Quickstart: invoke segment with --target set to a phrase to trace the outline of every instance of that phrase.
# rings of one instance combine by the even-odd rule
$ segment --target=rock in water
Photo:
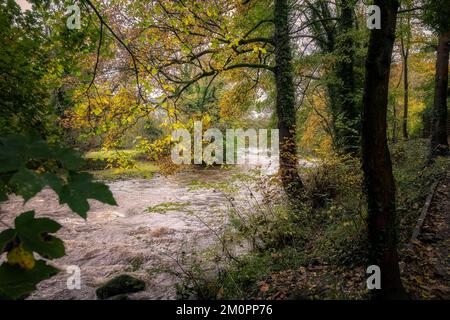
[[[133,277],[129,275],[124,274],[114,278],[109,281],[97,289],[96,292],[98,299],[106,299],[110,297],[116,296],[121,294],[132,293],[144,290],[145,288],[145,282],[139,279]]]

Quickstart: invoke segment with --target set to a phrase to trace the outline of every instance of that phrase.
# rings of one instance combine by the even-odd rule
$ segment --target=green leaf
[[[25,147],[25,142],[23,137],[15,135],[7,138],[0,138],[0,173],[11,172],[17,170],[25,165],[25,159],[21,156]]]
[[[79,173],[71,172],[68,180],[68,184],[64,186],[59,194],[60,202],[62,204],[67,203],[71,209],[85,219],[86,219],[88,211],[90,207],[87,199],[95,199],[101,202],[112,205],[117,205],[117,204],[108,186],[102,183],[93,182],[93,176],[88,173]]]
[[[58,273],[58,269],[48,265],[43,260],[38,260],[35,266],[32,270],[25,270],[17,266],[12,266],[7,263],[3,263],[0,267],[0,299],[11,299],[13,300],[26,298],[30,293],[36,289],[36,285],[42,281],[47,279]]]
[[[62,165],[65,169],[72,171],[78,170],[79,169],[83,166],[84,162],[80,152],[70,148],[65,148],[57,147],[59,148],[55,148],[54,154],[54,158],[58,160]]]
[[[6,187],[3,181],[0,178],[0,202],[2,202],[8,200],[8,196],[6,191]]]
[[[25,212],[15,219],[15,225],[17,234],[22,243],[23,247],[27,250],[36,252],[45,258],[52,259],[61,257],[65,255],[64,243],[59,238],[49,235],[51,233],[56,233],[62,226],[55,221],[48,218],[35,218],[34,210],[29,212]]]
[[[51,160],[51,159],[59,161],[64,169],[69,170],[76,170],[80,169],[84,161],[80,153],[74,149],[62,147],[58,145],[50,145],[44,140],[38,136],[34,135],[27,136],[17,135],[12,135],[5,138],[0,138],[0,172],[12,172],[24,168],[27,162],[32,159],[35,160]]]
[[[62,179],[54,173],[47,172],[43,174],[42,177],[46,185],[47,185],[51,188],[57,193],[62,189],[64,183]]]
[[[26,148],[23,152],[23,156],[27,159],[36,159],[34,160],[43,159],[51,159],[53,158],[52,153],[52,147],[48,145],[46,141],[41,139],[39,136],[29,136],[27,141],[25,146]]]
[[[38,174],[28,169],[23,168],[13,175],[9,182],[15,189],[15,193],[22,196],[26,202],[33,197],[38,193],[44,188],[46,184],[44,179]]]
[[[2,231],[0,234],[0,255],[5,251],[8,245],[9,244],[15,240],[16,234],[15,230],[11,229],[9,229]]]

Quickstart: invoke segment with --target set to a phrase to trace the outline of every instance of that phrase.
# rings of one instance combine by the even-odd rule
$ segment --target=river
[[[56,194],[51,190],[45,189],[25,205],[21,197],[11,196],[9,201],[2,204],[2,221],[12,225],[15,217],[22,212],[35,209],[37,216],[49,217],[57,221],[64,227],[57,234],[65,243],[66,255],[52,263],[62,270],[59,274],[39,284],[38,290],[29,298],[34,299],[96,299],[95,289],[112,277],[124,273],[129,273],[145,281],[147,285],[146,290],[132,295],[132,299],[176,299],[175,285],[180,279],[164,269],[179,269],[179,259],[194,252],[200,252],[217,242],[217,237],[226,225],[229,202],[222,193],[210,188],[192,188],[192,182],[213,183],[225,181],[237,172],[246,172],[254,166],[248,165],[227,169],[192,169],[183,171],[168,177],[159,175],[147,180],[127,180],[112,182],[108,184],[119,206],[105,205],[94,200],[90,202],[91,208],[86,221],[75,214],[65,205],[59,205]],[[70,275],[65,271],[68,266],[79,266],[81,273],[81,289],[68,290],[67,281]],[[259,163],[265,174],[276,172],[277,165],[268,159],[264,159]],[[244,199],[248,190],[242,190],[238,195]]]

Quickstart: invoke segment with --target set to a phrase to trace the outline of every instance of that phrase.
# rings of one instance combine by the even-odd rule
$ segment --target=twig
[[[93,77],[86,91],[86,93],[89,92],[90,88],[91,88],[95,81],[96,76],[100,58],[100,53],[102,44],[103,36],[103,23],[101,20],[100,27],[99,42],[97,50],[97,54]]]

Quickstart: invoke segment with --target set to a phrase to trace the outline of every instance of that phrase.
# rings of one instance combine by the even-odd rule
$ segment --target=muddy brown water
[[[191,189],[191,181],[216,182],[226,179],[227,174],[220,170],[191,170],[168,177],[158,176],[148,180],[129,180],[112,182],[108,184],[119,206],[105,205],[95,200],[90,201],[91,207],[86,221],[75,214],[65,205],[59,205],[56,194],[51,190],[44,190],[24,206],[22,198],[12,196],[10,200],[2,205],[2,221],[12,225],[14,217],[27,210],[35,210],[37,215],[53,218],[63,226],[58,235],[64,242],[66,247],[66,256],[53,262],[63,270],[56,276],[41,283],[37,291],[32,295],[31,299],[95,299],[95,289],[111,277],[126,272],[144,280],[147,284],[146,291],[133,295],[137,299],[171,299],[176,298],[175,283],[180,279],[166,272],[153,272],[159,268],[176,267],[181,252],[200,251],[213,244],[217,237],[211,229],[221,229],[225,223],[227,202],[221,193],[210,189]],[[71,290],[67,289],[67,280],[70,275],[65,271],[66,266],[77,265],[81,271],[81,290]],[[174,206],[164,213],[164,204],[162,212],[147,212],[147,208],[166,203],[181,203],[179,207]]]
[[[1,205],[1,220],[12,225],[15,217],[22,212],[29,210],[35,210],[37,216],[49,217],[57,221],[64,227],[57,234],[65,242],[66,256],[53,261],[54,265],[62,270],[59,274],[41,283],[29,299],[96,299],[95,291],[101,284],[115,276],[125,273],[133,275],[145,281],[147,285],[146,290],[129,296],[133,299],[176,299],[175,284],[181,280],[166,269],[179,270],[180,256],[202,251],[218,243],[217,235],[222,231],[227,223],[227,214],[230,204],[223,194],[212,189],[192,188],[192,181],[207,183],[223,182],[230,179],[233,173],[246,172],[254,166],[240,166],[231,170],[209,169],[190,169],[168,177],[156,176],[147,180],[125,180],[108,183],[119,206],[109,206],[94,200],[90,201],[91,208],[86,221],[75,214],[65,205],[59,205],[57,196],[52,190],[46,189],[24,205],[22,198],[13,196],[6,202]],[[68,266],[79,266],[81,273],[81,289],[69,290],[67,284],[70,274],[65,271]],[[261,167],[265,175],[276,172],[277,165],[265,159]],[[252,206],[248,201],[247,190],[240,190],[238,197],[246,206]],[[160,205],[162,212],[149,212],[145,209]],[[179,203],[166,211],[164,205]]]

